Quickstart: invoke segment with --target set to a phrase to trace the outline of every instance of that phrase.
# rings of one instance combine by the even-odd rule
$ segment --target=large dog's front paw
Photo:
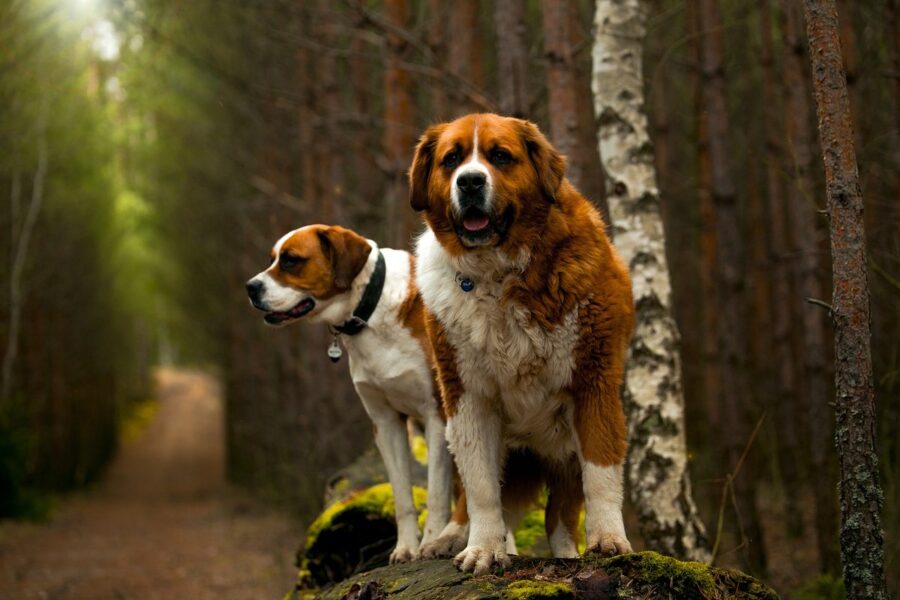
[[[605,556],[612,556],[620,554],[629,553],[633,551],[631,545],[624,535],[612,533],[601,533],[597,535],[595,540],[588,540],[592,542],[587,545],[587,553],[596,553]]]
[[[423,539],[423,540],[418,552],[418,558],[423,559],[431,559],[454,556],[466,547],[468,536],[467,526],[450,521],[437,538],[433,540]]]
[[[389,556],[389,564],[394,564],[410,562],[416,558],[416,550],[414,546],[398,544]]]
[[[486,574],[495,566],[507,567],[511,563],[506,551],[505,540],[501,538],[488,543],[468,546],[454,558],[454,564],[461,570],[465,572],[472,572],[475,576]]]

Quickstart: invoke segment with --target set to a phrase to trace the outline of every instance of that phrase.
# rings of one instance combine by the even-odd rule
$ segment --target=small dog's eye
[[[460,160],[460,156],[458,151],[454,150],[446,155],[445,156],[442,162],[443,167],[450,169],[454,168],[459,165]]]
[[[496,148],[490,152],[489,157],[490,162],[496,166],[503,166],[511,163],[513,159],[510,153],[502,149]]]

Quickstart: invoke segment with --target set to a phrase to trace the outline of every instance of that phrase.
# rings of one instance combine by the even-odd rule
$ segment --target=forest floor
[[[196,371],[161,370],[158,375],[159,411],[136,440],[125,444],[103,481],[92,490],[64,500],[48,523],[0,523],[0,598],[103,599],[249,599],[281,597],[294,581],[293,557],[302,533],[300,526],[284,515],[251,500],[225,483],[224,423],[221,393],[213,377]]]

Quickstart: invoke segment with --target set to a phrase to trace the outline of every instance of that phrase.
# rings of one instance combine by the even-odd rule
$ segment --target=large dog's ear
[[[329,259],[332,268],[334,287],[340,292],[348,290],[353,280],[362,269],[372,249],[367,240],[354,232],[339,226],[332,226],[316,232],[324,254]]]
[[[556,196],[565,174],[565,158],[560,155],[534,123],[522,120],[520,124],[521,135],[530,159],[538,177],[539,183],[547,200],[552,203],[556,203]]]
[[[435,158],[434,154],[438,139],[446,128],[446,123],[429,127],[419,140],[409,172],[409,198],[411,207],[418,212],[428,208],[428,182]]]

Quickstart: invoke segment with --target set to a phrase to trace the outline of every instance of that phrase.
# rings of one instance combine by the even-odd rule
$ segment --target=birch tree
[[[639,513],[642,533],[650,547],[665,553],[697,560],[710,560],[705,529],[693,500],[688,470],[678,333],[671,309],[671,287],[664,246],[664,235],[652,148],[644,106],[642,48],[645,33],[646,9],[639,0],[598,0],[596,5],[592,84],[601,160],[606,174],[608,199],[616,245],[631,270],[638,321],[630,351],[624,387],[624,400],[629,422],[630,443],[627,469],[631,499]]]
[[[876,418],[871,347],[870,310],[862,195],[853,139],[850,104],[839,39],[838,14],[834,0],[804,0],[815,96],[824,164],[830,228],[833,280],[833,306],[831,311],[835,332],[836,442],[840,464],[841,552],[844,582],[849,600],[866,599],[880,600],[887,597],[883,566],[883,534],[880,517],[882,500],[875,435]]]

